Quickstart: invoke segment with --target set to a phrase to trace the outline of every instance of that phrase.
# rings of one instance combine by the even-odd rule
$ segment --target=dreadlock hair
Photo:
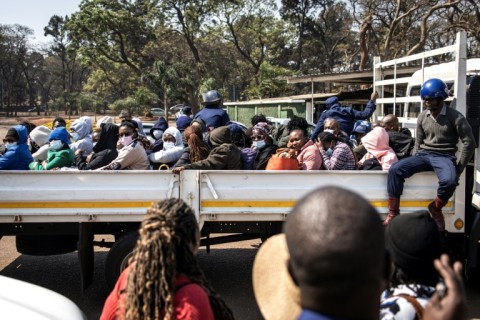
[[[206,292],[216,319],[233,319],[232,312],[214,290],[205,277],[194,254],[191,249],[191,245],[196,243],[197,239],[198,225],[193,211],[183,200],[172,198],[154,204],[149,208],[139,230],[139,236],[130,263],[135,263],[128,277],[126,289],[125,310],[125,319],[175,319],[174,308],[173,304],[175,291],[175,279],[177,275],[182,274],[186,275],[190,281],[201,286]]]
[[[208,156],[210,151],[207,145],[203,141],[203,136],[201,128],[198,126],[188,126],[184,131],[184,135],[190,150],[189,154],[189,158],[192,163],[206,159]]]

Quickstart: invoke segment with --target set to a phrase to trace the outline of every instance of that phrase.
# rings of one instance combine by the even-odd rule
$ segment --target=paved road
[[[85,313],[89,319],[98,319],[105,299],[108,294],[104,277],[104,263],[106,256],[106,249],[99,249],[95,254],[95,266],[94,283],[86,291],[82,298],[80,290],[79,268],[76,253],[53,256],[33,256],[21,255],[16,252],[14,237],[5,237],[0,240],[0,274],[39,285],[60,293],[74,301]],[[233,311],[236,319],[258,319],[262,318],[254,299],[251,282],[251,271],[254,257],[258,248],[260,240],[251,240],[212,247],[211,251],[208,255],[203,247],[200,251],[199,256],[202,267],[207,276],[216,290],[226,301]]]

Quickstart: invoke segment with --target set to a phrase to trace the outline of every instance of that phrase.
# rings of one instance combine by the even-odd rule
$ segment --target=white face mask
[[[324,132],[328,132],[329,133],[334,134],[334,130],[332,129],[325,129]]]
[[[253,143],[253,147],[258,148],[256,149],[261,149],[265,147],[266,145],[266,144],[265,140],[257,140],[259,141],[254,141]]]
[[[119,141],[123,146],[126,146],[130,144],[133,140],[132,136],[124,136],[120,138]]]
[[[12,142],[10,143],[5,143],[5,148],[8,149],[9,149],[17,145],[17,142]]]
[[[173,148],[174,146],[175,148],[175,143],[173,142],[164,142],[163,146],[164,150],[168,150]]]
[[[74,141],[78,141],[80,137],[78,133],[77,132],[73,132],[71,135],[71,136]]]
[[[97,144],[97,142],[94,142],[92,143],[93,145],[94,148]]]
[[[58,140],[52,140],[50,143],[50,150],[58,151],[59,150],[63,147],[63,145],[62,141]]]
[[[163,135],[163,131],[161,130],[153,130],[153,136],[156,140],[160,139]]]

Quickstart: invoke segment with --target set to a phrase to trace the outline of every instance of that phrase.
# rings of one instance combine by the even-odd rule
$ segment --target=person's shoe
[[[438,197],[428,205],[428,210],[430,214],[436,223],[439,231],[442,232],[445,230],[445,222],[444,217],[442,212],[442,208],[445,206],[448,201],[444,201],[440,199]]]
[[[383,225],[386,226],[397,216],[399,215],[400,199],[398,198],[389,197],[388,202],[388,206],[389,210],[388,214],[386,218],[383,222]]]

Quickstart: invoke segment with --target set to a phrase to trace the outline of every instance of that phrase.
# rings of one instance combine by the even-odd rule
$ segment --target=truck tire
[[[16,235],[16,248],[18,252],[24,254],[37,256],[62,254],[72,252],[77,250],[78,235],[54,235],[56,236],[48,235]]]
[[[105,276],[108,290],[112,290],[121,272],[127,267],[129,259],[132,253],[138,237],[138,232],[129,232],[120,237],[118,241],[117,240],[109,251],[106,258],[105,265]]]

